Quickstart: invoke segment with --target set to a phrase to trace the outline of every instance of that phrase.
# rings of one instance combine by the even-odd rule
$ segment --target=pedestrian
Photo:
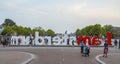
[[[103,34],[101,37],[102,41],[106,40],[105,39],[105,36]]]
[[[7,45],[7,41],[6,37],[3,41],[3,47],[6,47]]]
[[[7,47],[9,44],[9,39],[7,37],[5,40],[5,46]]]
[[[120,48],[120,38],[119,40],[119,50]]]
[[[83,40],[81,40],[80,44],[81,50],[81,54],[83,54],[84,46]]]
[[[90,47],[91,46],[87,45],[88,49],[86,54],[89,56],[90,51]]]
[[[0,39],[0,41],[0,46],[2,43]]]
[[[10,43],[9,38],[6,38],[6,46],[9,46]]]
[[[115,39],[114,42],[114,47],[117,48],[118,41]]]
[[[108,44],[107,39],[104,44],[104,48],[103,57],[107,57],[108,49]]]
[[[18,44],[19,46],[21,42],[21,38],[19,36],[18,40]]]
[[[2,37],[1,42],[2,46],[3,45],[4,39]]]
[[[30,36],[29,45],[32,46],[32,44],[33,38],[31,33]]]
[[[86,56],[84,57],[89,56],[90,50],[90,46],[89,45],[85,45],[84,47],[84,51],[82,56]]]

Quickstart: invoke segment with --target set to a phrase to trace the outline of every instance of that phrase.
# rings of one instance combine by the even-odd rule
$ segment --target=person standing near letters
[[[30,34],[30,36],[29,45],[32,46],[32,42],[33,38],[32,39],[32,34]]]
[[[114,44],[115,48],[117,48],[118,41],[115,39]]]
[[[84,48],[84,44],[82,39],[80,43],[81,50],[81,54],[83,54]]]
[[[119,40],[119,50],[120,48],[120,38]]]
[[[108,49],[108,42],[106,41],[105,40],[104,47],[103,57],[107,57]]]

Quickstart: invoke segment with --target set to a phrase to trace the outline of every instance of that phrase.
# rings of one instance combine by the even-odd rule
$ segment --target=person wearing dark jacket
[[[82,40],[80,43],[81,50],[81,54],[82,54],[84,49],[84,44]]]
[[[120,38],[119,40],[119,50],[120,48]]]
[[[107,57],[108,49],[108,42],[106,41],[105,40],[104,47],[103,57]]]
[[[118,42],[115,38],[114,43],[115,48],[117,48],[117,46]]]

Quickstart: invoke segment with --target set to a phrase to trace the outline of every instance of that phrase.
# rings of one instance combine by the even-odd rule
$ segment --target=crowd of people
[[[0,44],[4,46],[3,47],[9,46],[10,45],[10,41],[9,38],[5,38],[0,40]]]

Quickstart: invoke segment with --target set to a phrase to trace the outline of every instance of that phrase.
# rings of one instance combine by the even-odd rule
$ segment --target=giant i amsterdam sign
[[[52,37],[50,36],[39,36],[39,33],[37,32],[35,32],[35,36],[33,38],[32,34],[31,36],[24,37],[26,36],[13,36],[11,37],[11,41],[10,45],[49,45],[62,46],[71,45],[78,46],[79,45],[81,41],[85,42],[83,43],[91,46],[99,45],[97,46],[102,46],[104,44],[104,40],[100,39],[100,37],[98,36],[91,36],[93,37],[89,36],[81,36],[75,37],[77,36],[68,36],[68,34],[64,34],[64,36],[63,37],[57,36]],[[106,39],[108,43],[108,45],[112,45],[112,38],[111,40],[112,36],[112,33],[111,32],[107,32],[106,35],[105,41]]]

